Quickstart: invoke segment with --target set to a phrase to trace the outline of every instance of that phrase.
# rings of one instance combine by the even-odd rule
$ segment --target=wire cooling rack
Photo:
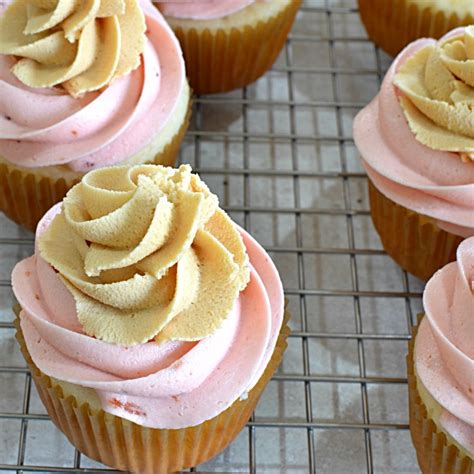
[[[352,138],[351,122],[355,114],[376,94],[390,60],[368,41],[358,16],[356,0],[306,0],[294,28],[274,69],[254,85],[230,94],[195,98],[193,122],[181,152],[181,161],[190,162],[220,197],[221,205],[267,248],[281,271],[292,317],[292,332],[284,362],[266,390],[248,426],[225,452],[192,472],[344,473],[419,472],[408,432],[405,357],[410,324],[420,307],[421,283],[400,270],[383,251],[370,219],[365,177]],[[14,263],[32,253],[32,236],[1,216],[0,229],[0,470],[15,472],[111,472],[77,452],[50,421],[41,404],[14,339],[11,308],[13,301],[9,280]]]

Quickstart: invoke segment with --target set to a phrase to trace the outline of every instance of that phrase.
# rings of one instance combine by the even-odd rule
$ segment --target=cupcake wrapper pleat
[[[456,250],[462,239],[461,237],[447,232],[439,228],[434,220],[426,216],[417,213],[395,203],[380,192],[369,179],[369,192],[372,220],[387,253],[405,270],[421,279],[426,281],[439,269],[456,259]]]
[[[409,344],[409,350],[407,358],[409,397],[409,406],[410,428],[411,437],[416,450],[418,462],[423,474],[472,474],[474,471],[474,461],[465,455],[452,443],[451,443],[443,432],[439,431],[433,420],[429,417],[427,409],[419,394],[414,369],[414,343],[417,332],[417,326],[412,329],[412,338]]]
[[[174,31],[180,42],[185,59],[188,77],[192,88],[199,94],[203,94],[224,92],[243,87],[253,82],[263,75],[272,66],[284,45],[302,0],[292,0],[284,10],[279,14],[265,22],[260,22],[255,26],[248,26],[244,28],[218,29],[211,31],[207,29],[200,31],[194,28],[184,28],[180,26],[174,26]]]
[[[62,200],[66,193],[77,181],[73,180],[69,181],[62,179],[54,179],[41,176],[34,172],[27,169],[17,167],[8,163],[2,163],[0,166],[0,210],[13,221],[31,231],[34,231],[38,222],[47,210],[56,203]]]
[[[77,449],[91,458],[116,469],[137,473],[156,474],[178,471],[205,462],[226,448],[237,436],[248,421],[264,389],[280,363],[287,345],[289,313],[285,313],[284,322],[272,357],[264,373],[257,384],[249,393],[247,399],[237,401],[226,410],[214,418],[194,427],[179,429],[155,429],[143,427],[102,410],[92,410],[87,402],[80,402],[73,396],[65,397],[60,386],[36,367],[31,359],[26,346],[18,319],[15,322],[17,330],[16,336],[23,354],[31,371],[37,389],[51,419]]]
[[[474,13],[468,13],[463,17],[453,14],[449,16],[441,11],[436,11],[436,6],[427,6],[420,2],[416,3],[412,0],[358,0],[360,14],[368,35],[372,41],[390,55],[395,56],[407,45],[418,38],[430,37],[438,39],[455,27],[468,25],[474,23]]]
[[[37,223],[52,206],[62,200],[69,189],[75,185],[81,179],[67,179],[44,176],[40,170],[23,168],[18,167],[13,164],[2,161],[0,165],[0,210],[13,221],[31,231],[35,231]],[[172,167],[176,161],[181,143],[188,127],[191,114],[191,101],[186,118],[181,127],[171,140],[155,157],[153,163]]]

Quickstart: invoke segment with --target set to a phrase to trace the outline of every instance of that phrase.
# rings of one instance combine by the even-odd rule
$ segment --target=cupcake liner
[[[302,0],[292,0],[280,13],[264,22],[260,22],[254,26],[247,26],[243,28],[235,28],[211,30],[207,29],[200,31],[194,28],[185,28],[172,22],[173,29],[181,44],[185,59],[187,72],[190,83],[195,92],[199,94],[220,93],[243,87],[255,81],[267,71],[272,66],[284,45]]]
[[[439,228],[434,220],[397,204],[382,194],[369,179],[369,192],[372,220],[387,253],[404,269],[422,280],[426,281],[439,269],[456,259],[456,249],[462,241],[462,237],[449,233]]]
[[[197,426],[180,429],[155,429],[143,427],[102,410],[92,409],[88,403],[81,403],[73,396],[64,397],[62,388],[58,382],[41,372],[34,364],[28,352],[17,316],[15,324],[17,329],[16,337],[30,369],[39,394],[52,420],[78,450],[95,460],[114,468],[135,473],[156,474],[172,472],[203,463],[213,457],[228,446],[236,437],[248,421],[264,389],[280,363],[287,345],[286,341],[290,331],[287,325],[289,314],[285,313],[283,325],[272,357],[264,373],[257,384],[249,393],[247,399],[237,401],[226,410],[215,417]],[[15,308],[17,315],[20,308]]]
[[[395,56],[407,45],[418,38],[429,37],[439,39],[446,33],[456,27],[468,25],[474,23],[474,14],[466,12],[465,17],[460,17],[456,14],[448,15],[435,6],[438,2],[430,2],[434,5],[428,5],[420,0],[358,0],[360,15],[368,35],[372,41],[390,55]]]
[[[11,163],[0,163],[0,210],[13,221],[31,231],[34,231],[38,222],[44,213],[56,203],[60,201],[71,187],[78,181],[76,180],[55,179],[41,176],[33,170],[17,167]]]
[[[423,402],[418,391],[414,367],[414,342],[416,337],[418,326],[412,328],[412,338],[409,344],[409,351],[407,357],[409,400],[409,407],[410,429],[412,440],[416,450],[418,462],[423,474],[440,474],[444,473],[455,474],[472,474],[474,471],[474,461],[464,454],[452,443],[449,440],[443,432],[439,430],[433,420],[429,417],[426,405]]]
[[[34,233],[37,224],[44,214],[55,204],[61,201],[69,189],[80,181],[82,175],[67,178],[61,177],[45,176],[45,170],[22,168],[5,161],[0,161],[0,210],[13,221]],[[181,127],[171,140],[155,157],[153,163],[168,166],[174,166],[180,146],[188,127],[191,114],[191,100],[186,117]]]

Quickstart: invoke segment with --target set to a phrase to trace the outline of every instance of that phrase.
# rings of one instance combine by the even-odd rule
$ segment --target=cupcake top
[[[449,264],[434,275],[428,283],[424,293],[423,300],[426,316],[421,323],[415,343],[415,366],[417,375],[425,388],[444,409],[439,421],[451,437],[470,453],[474,455],[474,281],[474,238],[470,238],[461,243],[457,252],[457,261]]]
[[[192,1],[180,0],[168,1],[157,2],[158,7],[164,15],[177,18],[200,20],[210,20],[224,17],[238,12],[244,9],[248,6],[254,3],[262,3],[269,0],[196,0]]]
[[[474,234],[474,111],[471,103],[474,97],[474,27],[455,29],[440,40],[421,39],[409,45],[395,60],[384,79],[380,92],[369,105],[358,114],[354,122],[354,138],[363,160],[363,164],[371,180],[380,191],[398,204],[435,219],[439,227],[457,235],[468,237]]]
[[[150,165],[106,168],[89,173],[68,194],[62,204],[55,206],[40,223],[37,231],[35,256],[20,262],[12,274],[13,289],[22,307],[21,326],[30,355],[39,369],[49,376],[95,390],[104,410],[145,426],[160,428],[177,428],[196,425],[217,415],[250,390],[261,376],[273,353],[283,316],[283,295],[278,273],[261,247],[247,234],[238,228],[218,206],[218,200],[188,166],[174,169]]]
[[[419,142],[434,150],[457,152],[463,161],[474,160],[474,112],[471,107],[474,100],[474,26],[466,27],[463,34],[450,37],[436,45],[432,44],[421,48],[401,65],[394,79],[394,83],[400,92],[400,102],[410,128]]]
[[[137,153],[153,141],[154,137],[170,122],[183,97],[187,100],[184,63],[178,42],[162,17],[149,0],[98,0],[80,3],[70,0],[13,0],[8,7],[0,7],[3,12],[0,22],[0,147],[0,155],[8,161],[22,167],[40,167],[66,165],[74,171],[83,172],[98,167],[122,162]]]

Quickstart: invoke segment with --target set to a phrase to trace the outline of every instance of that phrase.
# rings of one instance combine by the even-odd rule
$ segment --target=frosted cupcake
[[[358,0],[360,15],[370,39],[390,55],[394,56],[410,43],[420,38],[429,37],[438,39],[454,28],[462,26],[467,26],[474,23],[474,4],[471,0]]]
[[[427,285],[423,297],[424,308],[426,313],[419,326],[414,332],[414,341],[410,345],[410,351],[407,359],[408,363],[410,403],[410,428],[422,473],[449,472],[460,474],[470,474],[474,468],[474,238],[469,238],[458,247],[457,261],[449,264],[434,275]]]
[[[33,230],[41,216],[55,203],[61,200],[68,189],[90,170],[104,166],[146,163],[173,164],[188,123],[190,92],[186,81],[184,63],[179,45],[172,31],[149,0],[128,0],[83,2],[65,1],[15,0],[3,11],[0,24],[0,210],[17,222]]]
[[[134,472],[157,473],[175,471],[204,462],[226,447],[237,435],[248,420],[264,387],[279,364],[286,345],[287,333],[282,286],[277,270],[264,250],[249,234],[237,227],[219,207],[217,198],[187,165],[176,169],[152,165],[106,168],[89,173],[67,195],[63,202],[52,208],[37,226],[35,255],[19,263],[12,274],[13,290],[21,306],[17,327],[17,336],[41,397],[52,419],[78,449],[90,457],[115,468]]]
[[[203,94],[224,92],[243,87],[257,80],[272,66],[283,47],[294,20],[301,0],[195,0],[186,2],[180,1],[165,1],[157,2],[157,6],[165,16],[180,41],[185,58],[187,71],[191,86],[196,93]]]
[[[470,105],[474,96],[474,26],[455,30],[438,42],[428,39],[418,40],[406,48],[393,63],[384,80],[380,92],[373,101],[358,114],[354,123],[354,138],[368,175],[372,218],[386,251],[405,269],[425,281],[437,270],[455,259],[456,249],[462,238],[474,235],[474,111]]]

